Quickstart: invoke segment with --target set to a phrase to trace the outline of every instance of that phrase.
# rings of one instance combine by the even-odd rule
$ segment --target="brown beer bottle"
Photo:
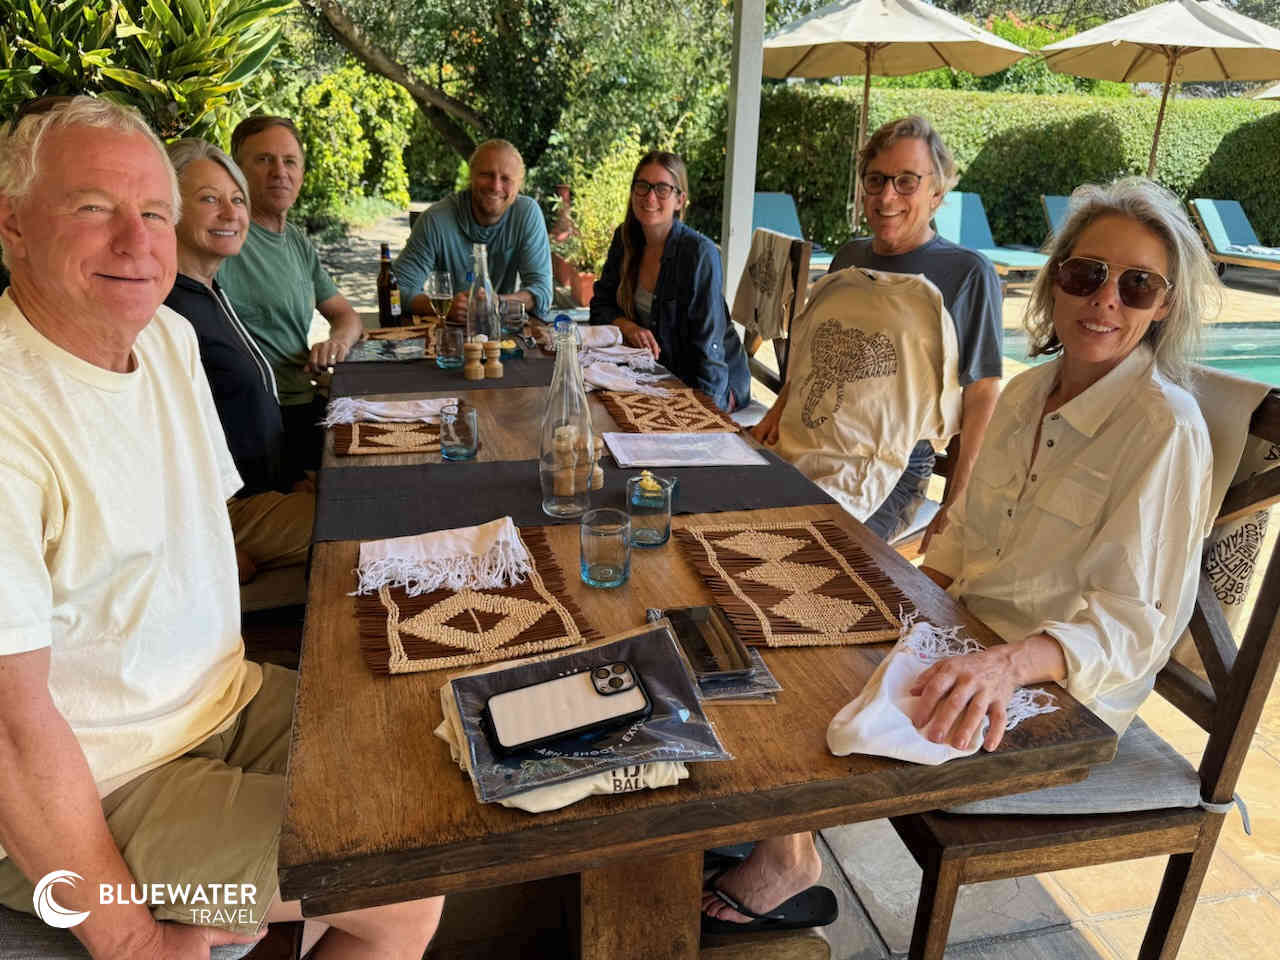
[[[380,268],[377,280],[377,289],[379,308],[379,322],[381,327],[399,327],[405,324],[401,302],[401,295],[396,278],[391,269],[391,260],[388,242],[381,243],[381,257]]]

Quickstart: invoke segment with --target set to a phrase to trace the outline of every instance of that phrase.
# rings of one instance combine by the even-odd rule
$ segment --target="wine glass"
[[[424,285],[424,292],[430,301],[435,315],[439,320],[444,321],[447,317],[453,297],[453,286],[451,273],[447,271],[435,271],[429,274]]]

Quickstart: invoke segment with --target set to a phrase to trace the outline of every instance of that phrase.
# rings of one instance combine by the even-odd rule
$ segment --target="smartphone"
[[[486,702],[484,720],[494,749],[501,754],[508,754],[560,739],[629,724],[650,714],[652,705],[640,675],[626,662],[610,662],[587,668],[559,677],[493,695]]]
[[[674,628],[677,639],[685,653],[699,682],[715,682],[745,678],[752,671],[752,661],[745,645],[730,621],[717,606],[701,606],[666,610],[665,614]]]

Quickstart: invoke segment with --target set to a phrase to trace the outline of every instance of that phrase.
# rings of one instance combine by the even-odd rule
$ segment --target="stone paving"
[[[1164,858],[1148,859],[962,887],[946,956],[971,960],[1128,960],[1136,956],[1163,870]],[[1185,960],[1273,960],[1280,937],[1280,685],[1270,694],[1238,788],[1248,805],[1254,835],[1245,836],[1238,813],[1229,814],[1180,954]],[[834,960],[879,960],[906,955],[921,873],[887,822],[874,821],[821,831],[819,845],[824,858],[824,882],[839,893],[842,917],[826,931]],[[358,311],[376,309],[375,282],[380,242],[390,242],[394,256],[408,236],[407,216],[353,231],[345,244],[322,247],[321,255],[338,285]],[[1222,319],[1280,320],[1280,298],[1274,277],[1231,267],[1224,279],[1229,284]],[[1206,735],[1156,695],[1140,711],[1145,722],[1196,764]],[[1005,300],[1005,326],[1019,326],[1027,298],[1016,293]],[[1264,555],[1274,543],[1280,523],[1272,522]],[[323,337],[323,320],[313,331],[313,338]]]

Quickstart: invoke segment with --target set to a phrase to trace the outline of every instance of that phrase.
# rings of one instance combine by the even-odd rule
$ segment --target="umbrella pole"
[[[1153,179],[1156,170],[1158,143],[1165,113],[1167,100],[1171,86],[1172,77],[1178,58],[1178,54],[1170,51],[1166,78],[1154,133],[1152,146],[1150,151],[1147,175],[1148,179]]]
[[[860,114],[859,129],[852,160],[854,185],[853,205],[849,215],[851,228],[857,234],[861,206],[862,184],[857,171],[858,159],[865,143],[869,105],[872,48],[868,46],[865,50],[865,59],[866,65],[862,106]]]

